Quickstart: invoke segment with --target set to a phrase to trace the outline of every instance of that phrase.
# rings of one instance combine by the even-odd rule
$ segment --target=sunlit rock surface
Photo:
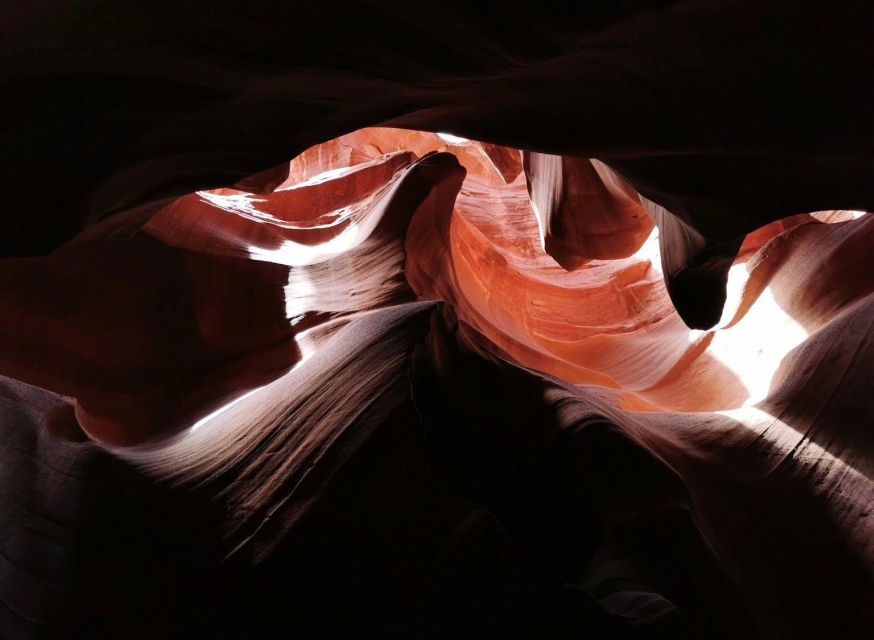
[[[219,1],[207,15],[183,2],[156,8],[33,2],[2,10],[4,85],[16,127],[2,135],[10,151],[0,287],[0,638],[273,638],[348,635],[371,637],[868,638],[874,625],[874,294],[871,144],[863,2],[834,8],[772,0],[755,5],[701,1],[613,4],[575,14],[532,6],[512,11],[399,4],[237,7]]]

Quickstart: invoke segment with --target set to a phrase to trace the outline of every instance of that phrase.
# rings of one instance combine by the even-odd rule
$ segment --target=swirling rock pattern
[[[186,2],[142,4],[19,2],[0,10],[3,85],[13,127],[2,134],[8,187],[0,269],[0,631],[3,638],[275,638],[349,634],[386,637],[867,638],[874,627],[874,448],[871,444],[874,410],[874,298],[872,184],[868,9],[861,1],[836,8],[774,0],[756,4],[697,0],[691,2],[615,3],[575,12],[530,5],[512,10],[383,2],[303,6],[213,4],[208,13]]]

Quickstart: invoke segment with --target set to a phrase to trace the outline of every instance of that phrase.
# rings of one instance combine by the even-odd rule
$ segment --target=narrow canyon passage
[[[578,12],[522,4],[499,11],[446,3],[420,8],[384,1],[290,8],[218,2],[207,15],[193,3],[54,3],[41,0],[0,10],[10,131],[2,133],[8,182],[0,271],[0,638],[287,638],[354,634],[365,637],[724,638],[868,638],[874,625],[874,240],[870,57],[871,9],[851,1],[841,13],[812,3],[715,1],[600,3]]]

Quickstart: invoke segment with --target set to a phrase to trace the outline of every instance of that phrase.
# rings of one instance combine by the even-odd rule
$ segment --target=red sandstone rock
[[[656,638],[867,638],[874,623],[872,319],[874,315],[874,218],[853,210],[870,207],[872,176],[865,3],[828,7],[774,0],[751,6],[699,0],[641,9],[625,3],[571,13],[534,5],[500,13],[480,6],[423,8],[391,3],[240,7],[219,1],[206,13],[184,2],[144,7],[33,2],[0,12],[5,59],[7,220],[0,274],[0,636],[14,638],[213,638],[333,635]]]
[[[653,224],[640,201],[638,194],[603,164],[597,170],[592,161],[582,158],[564,157],[525,152],[524,157],[526,179],[534,213],[538,221],[542,243],[547,253],[568,270],[574,270],[586,261],[592,259],[606,260],[628,257],[637,251],[651,231]]]

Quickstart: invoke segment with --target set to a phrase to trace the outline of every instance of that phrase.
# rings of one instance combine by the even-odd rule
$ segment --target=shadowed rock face
[[[862,2],[833,7],[770,0],[755,6],[698,0],[691,2],[622,2],[576,11],[529,6],[506,9],[376,2],[295,6],[214,4],[208,13],[183,2],[142,5],[15,3],[0,10],[3,85],[13,127],[2,133],[8,187],[0,275],[0,634],[10,638],[262,638],[349,634],[386,637],[867,638],[874,623],[873,341],[874,294],[871,150],[869,10]]]
[[[275,168],[309,146],[363,126],[382,124],[437,131],[544,153],[603,159],[645,196],[694,229],[704,244],[678,262],[670,295],[688,324],[704,329],[718,317],[724,273],[742,236],[771,221],[798,213],[829,209],[868,209],[871,205],[871,84],[862,81],[871,65],[868,3],[853,0],[837,11],[819,4],[769,0],[751,9],[731,1],[700,0],[693,2],[609,2],[574,11],[527,6],[501,12],[449,4],[418,10],[394,1],[335,6],[327,2],[306,7],[255,3],[242,15],[235,3],[214,2],[209,15],[188,2],[164,2],[122,11],[97,2],[60,7],[50,2],[15,3],[5,9],[3,86],[10,129],[4,138],[7,161],[7,210],[29,214],[11,215],[0,250],[7,255],[45,254],[95,221],[142,204],[202,189],[238,184],[249,191],[268,191],[282,181],[287,170]]]
[[[527,184],[533,210],[537,219],[545,251],[567,270],[574,270],[590,259],[608,260],[627,257],[639,250],[652,228],[653,224],[638,196],[621,178],[601,163],[580,158],[555,156],[525,151],[524,160]]]

